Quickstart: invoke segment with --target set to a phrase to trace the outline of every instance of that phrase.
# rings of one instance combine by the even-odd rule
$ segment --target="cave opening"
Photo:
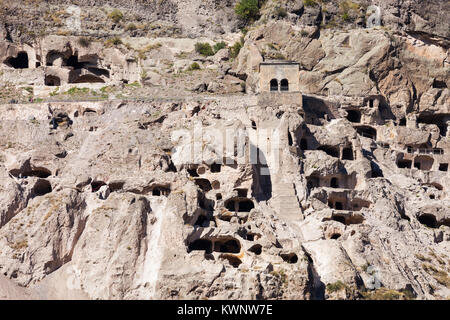
[[[203,227],[209,227],[210,221],[210,219],[205,215],[201,214],[199,216],[194,224],[194,226]]]
[[[281,258],[286,262],[290,264],[294,264],[298,262],[298,256],[294,253],[290,253],[288,254],[280,254]]]
[[[212,243],[210,240],[202,239],[198,239],[189,244],[188,248],[188,252],[195,251],[204,251],[209,254],[212,253]]]
[[[29,68],[29,63],[28,56],[27,52],[23,51],[22,51],[18,53],[17,57],[11,57],[4,61],[5,64],[14,68],[15,69],[25,69]]]
[[[61,85],[61,81],[59,77],[51,75],[46,75],[45,78],[45,85],[48,86],[59,86]]]
[[[220,173],[221,171],[221,164],[214,163],[210,165],[212,166],[211,167],[210,169],[212,173]]]
[[[257,244],[253,245],[250,249],[249,247],[249,251],[255,253],[253,254],[260,255],[262,252],[262,246],[260,244]]]
[[[432,124],[436,125],[439,129],[440,133],[441,136],[445,137],[447,133],[447,123],[450,119],[450,114],[421,114],[417,119],[418,124],[419,123],[428,124]]]
[[[199,179],[195,179],[195,184],[200,187],[200,189],[204,192],[208,192],[213,189],[212,188],[210,181],[206,179],[202,178],[197,178]]]
[[[38,196],[42,196],[44,195],[52,192],[52,188],[50,183],[48,180],[40,179],[39,179],[34,186],[32,191],[33,195]]]
[[[361,121],[361,112],[357,110],[347,110],[347,118],[350,122],[355,123],[360,123]]]
[[[432,87],[435,88],[442,89],[447,88],[447,85],[445,81],[439,80],[438,79],[434,79],[433,82]]]
[[[308,150],[308,144],[307,139],[304,139],[304,138],[300,140],[300,149],[303,150]]]
[[[196,169],[194,168],[190,168],[192,169],[187,169],[188,174],[192,177],[199,177],[199,176]]]
[[[249,212],[254,208],[254,204],[252,200],[247,199],[238,202],[238,212]]]
[[[334,176],[331,180],[330,185],[331,188],[339,188],[339,186],[338,179],[335,177]]]
[[[345,148],[343,149],[342,160],[354,160],[354,157],[352,148],[348,147],[350,148]]]
[[[330,239],[336,240],[340,238],[341,236],[341,234],[337,233],[335,233],[331,235]]]
[[[329,146],[322,146],[317,149],[323,151],[329,155],[329,156],[339,158],[339,149],[335,147]]]
[[[66,60],[65,65],[71,67],[72,67],[75,69],[81,69],[85,67],[86,63],[78,61],[78,55],[72,55]]]
[[[105,81],[101,78],[93,75],[87,74],[85,75],[83,75],[77,78],[73,81],[70,83],[105,83]]]
[[[438,226],[436,219],[433,215],[429,214],[422,214],[418,219],[420,223],[425,225],[430,228],[437,228]]]
[[[410,169],[412,165],[412,161],[410,160],[398,160],[397,164],[398,168],[405,168]]]
[[[237,240],[233,239],[229,240],[218,240],[214,242],[214,250],[215,252],[228,253],[239,253],[241,248],[240,244]]]
[[[332,219],[334,221],[336,221],[343,224],[347,224],[346,223],[345,217],[341,216],[333,216]]]
[[[367,126],[361,126],[356,128],[357,129],[357,133],[362,136],[368,138],[375,140],[376,140],[377,134],[377,130],[371,127]]]
[[[91,188],[92,192],[95,192],[99,191],[100,188],[104,185],[106,185],[106,183],[102,181],[93,181],[91,184]]]

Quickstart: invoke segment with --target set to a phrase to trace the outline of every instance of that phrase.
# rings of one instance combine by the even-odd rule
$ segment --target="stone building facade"
[[[299,92],[299,64],[295,62],[291,61],[268,61],[260,64],[260,92]]]

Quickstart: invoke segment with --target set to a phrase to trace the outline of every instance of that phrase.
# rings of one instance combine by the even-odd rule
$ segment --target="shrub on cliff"
[[[242,19],[248,22],[250,22],[256,20],[259,16],[259,0],[241,0],[236,4],[235,9],[235,13]]]
[[[200,54],[204,56],[212,56],[215,54],[213,49],[209,43],[200,43],[200,42],[195,44],[195,51]]]

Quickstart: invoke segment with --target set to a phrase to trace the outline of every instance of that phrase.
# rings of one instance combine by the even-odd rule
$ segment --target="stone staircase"
[[[272,206],[281,216],[292,219],[300,218],[302,217],[302,213],[296,194],[294,184],[280,181],[274,181],[272,185],[272,193],[274,196],[272,199]]]

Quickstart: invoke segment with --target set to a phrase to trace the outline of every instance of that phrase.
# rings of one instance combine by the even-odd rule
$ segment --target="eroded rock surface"
[[[68,7],[66,1],[48,1],[47,20],[31,19],[44,9],[38,3],[34,12],[16,2],[0,6],[0,76],[2,89],[0,109],[0,299],[374,299],[388,291],[401,298],[440,299],[450,298],[450,199],[449,195],[450,109],[448,42],[448,2],[435,1],[334,1],[304,5],[302,1],[268,1],[260,8],[260,17],[241,34],[244,23],[232,12],[236,1],[134,1],[108,1],[107,11],[96,10],[107,1],[70,1],[84,10],[83,23],[88,36],[69,32],[58,9]],[[282,94],[266,103],[259,93],[259,63],[273,59],[287,59],[299,62],[300,100],[289,104]],[[366,28],[365,13],[370,3],[381,7],[383,27]],[[220,43],[226,46],[208,57],[195,50],[196,42]],[[32,35],[30,29],[48,24],[48,34]],[[109,15],[117,7],[125,16],[115,22]],[[237,55],[234,44],[242,47]],[[21,14],[25,25],[16,19]]]

